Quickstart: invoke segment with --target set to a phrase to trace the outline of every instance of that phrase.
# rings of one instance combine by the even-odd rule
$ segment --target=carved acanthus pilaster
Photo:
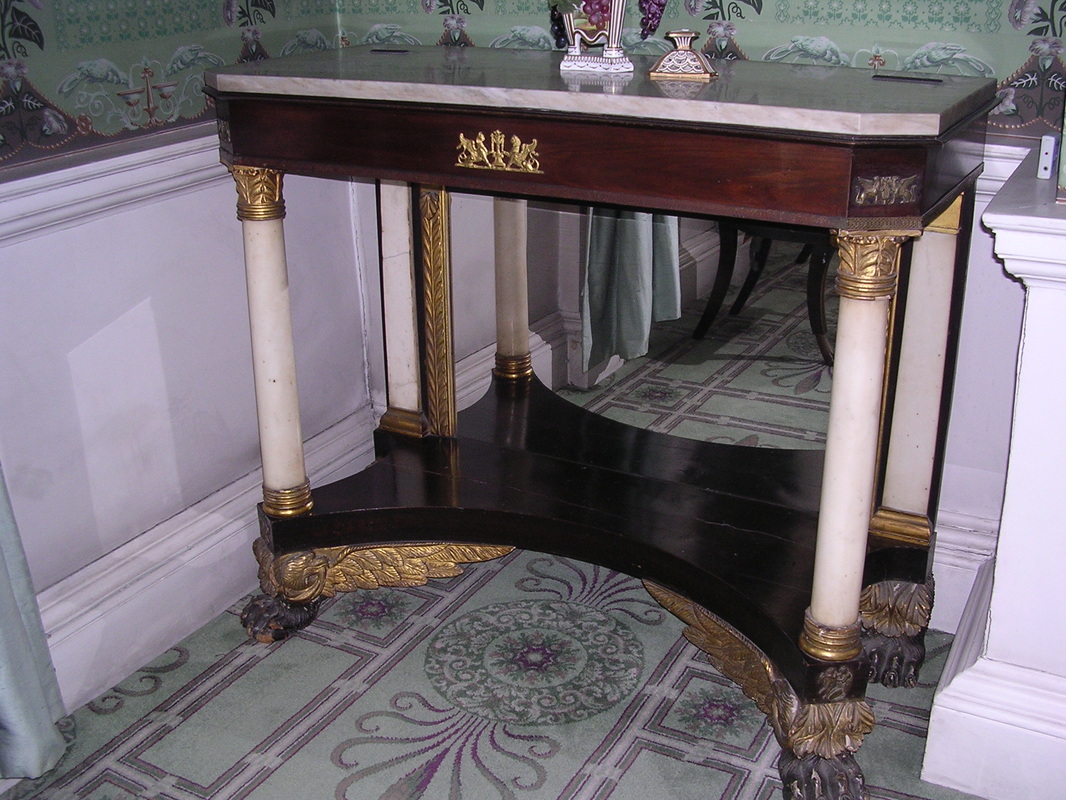
[[[426,413],[430,435],[454,436],[456,427],[451,292],[449,229],[449,196],[444,188],[423,188],[419,196],[423,271],[425,353]]]

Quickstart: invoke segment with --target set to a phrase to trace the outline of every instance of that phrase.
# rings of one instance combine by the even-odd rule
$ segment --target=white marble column
[[[801,640],[805,652],[824,660],[850,660],[861,652],[859,633],[859,605],[873,495],[890,302],[896,289],[900,247],[907,235],[884,233],[855,233],[840,231],[837,238],[840,255],[837,288],[841,297],[820,509],[811,604]]]
[[[495,374],[501,378],[516,379],[532,375],[529,342],[527,266],[527,203],[524,199],[494,198],[494,230],[496,321],[497,340]]]
[[[309,511],[313,503],[305,467],[298,397],[283,224],[282,173],[271,170],[236,166],[231,168],[238,190],[238,214],[243,230],[254,377],[263,473],[264,511],[275,516],[291,516]]]
[[[384,315],[388,408],[379,423],[384,430],[411,435],[421,435],[425,428],[422,407],[415,270],[415,253],[412,228],[412,190],[408,184],[382,181],[379,186],[379,202],[381,274]]]
[[[907,292],[907,310],[901,337],[898,372],[886,461],[882,496],[871,526],[871,532],[903,544],[929,546],[932,532],[929,510],[944,381],[955,267],[957,238],[960,230],[962,202],[961,196],[947,211],[934,221],[914,243]]]

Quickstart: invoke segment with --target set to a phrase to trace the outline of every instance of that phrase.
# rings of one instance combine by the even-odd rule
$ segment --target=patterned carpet
[[[766,800],[783,796],[775,766],[779,750],[762,714],[681,636],[682,624],[659,608],[634,579],[594,566],[529,552],[516,552],[506,558],[470,566],[462,575],[412,589],[349,593],[327,602],[315,623],[285,642],[265,645],[248,642],[233,608],[64,722],[70,748],[58,768],[40,780],[21,782],[1,798],[62,800],[199,799],[308,800],[577,800]],[[802,311],[802,270],[783,269],[767,275],[743,318],[722,319],[703,344],[688,340],[693,314],[656,332],[653,355],[614,377],[613,392],[572,393],[578,399],[619,418],[692,436],[700,425],[719,440],[777,446],[817,446],[823,435],[828,373],[820,364]],[[917,690],[870,690],[878,725],[858,754],[873,796],[879,800],[960,800],[966,796],[918,780],[932,694],[950,644],[949,635],[930,633],[928,662]],[[681,357],[671,365],[661,358],[667,349]]]
[[[648,356],[632,360],[593,390],[566,389],[560,393],[574,403],[629,424],[686,437],[752,446],[810,449],[824,446],[832,370],[823,363],[809,325],[805,303],[806,267],[793,264],[800,245],[775,244],[766,268],[740,315],[728,315],[734,293],[728,295],[719,315],[702,341],[690,338],[705,305],[703,300],[688,306],[680,319],[658,324],[653,328]],[[827,316],[832,334],[837,308],[836,297],[830,293],[827,298]]]

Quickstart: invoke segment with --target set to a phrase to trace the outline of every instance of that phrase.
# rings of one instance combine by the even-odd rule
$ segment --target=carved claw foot
[[[869,800],[869,793],[865,785],[862,772],[851,753],[847,753],[828,759],[813,755],[800,758],[785,749],[777,763],[783,786],[784,800]]]
[[[321,602],[317,601],[306,604],[293,604],[276,595],[256,595],[241,613],[240,620],[250,636],[263,644],[283,640],[312,622],[317,614]]]
[[[914,688],[918,683],[920,668],[924,661],[926,650],[924,642],[925,630],[913,636],[889,636],[869,630],[863,630],[862,635],[863,647],[870,664],[869,680],[891,688]]]
[[[918,682],[918,673],[925,657],[924,636],[930,620],[933,597],[932,578],[925,584],[896,580],[881,581],[865,588],[860,601],[863,648],[870,664],[869,680],[892,688],[901,687],[913,688]]]

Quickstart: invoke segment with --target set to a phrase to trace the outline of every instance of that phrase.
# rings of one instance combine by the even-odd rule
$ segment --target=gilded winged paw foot
[[[320,604],[317,600],[307,604],[290,603],[279,595],[255,595],[241,613],[240,620],[250,636],[262,643],[269,643],[287,638],[294,633],[310,624],[316,617]]]
[[[815,755],[808,755],[801,758],[785,749],[779,760],[778,765],[785,800],[869,800],[869,793],[865,785],[862,772],[851,753],[846,753],[828,759]]]

